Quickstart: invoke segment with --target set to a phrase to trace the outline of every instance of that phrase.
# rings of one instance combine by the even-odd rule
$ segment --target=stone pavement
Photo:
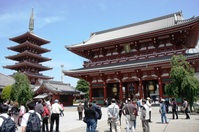
[[[161,118],[158,109],[160,109],[156,106],[152,107],[152,123],[148,124],[150,125],[150,131],[153,132],[199,132],[199,115],[190,115],[191,120],[190,118],[189,120],[185,119],[185,115],[184,114],[180,114],[178,120],[173,120],[172,118],[172,114],[167,114],[167,116],[169,124],[162,124],[161,122]],[[65,107],[65,111],[64,112],[65,116],[64,117],[60,117],[60,132],[85,132],[86,130],[86,124],[82,121],[78,120],[78,115],[76,106],[71,106],[73,107]],[[100,120],[98,120],[98,126],[97,128],[98,132],[109,132],[109,126],[107,123],[107,108],[103,107],[102,108],[102,114],[103,112],[102,119]],[[136,132],[142,132],[141,122],[138,116],[137,121],[137,127],[135,131]],[[122,116],[121,131],[121,132],[125,132],[125,123],[124,116]],[[20,127],[19,130],[20,132]]]

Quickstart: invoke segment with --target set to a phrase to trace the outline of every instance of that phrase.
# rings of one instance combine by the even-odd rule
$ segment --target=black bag
[[[83,117],[83,122],[86,123],[87,123],[87,121],[86,117]]]
[[[26,132],[41,132],[41,124],[39,116],[35,113],[37,112],[32,113],[28,112],[30,113],[26,128]]]
[[[3,118],[4,121],[3,122],[0,128],[0,132],[15,132],[16,130],[15,122],[10,118],[11,117],[6,118],[2,116],[0,116],[2,118]]]
[[[102,112],[100,107],[98,107],[97,109],[96,107],[96,111],[98,114],[97,119],[101,119],[102,116]]]

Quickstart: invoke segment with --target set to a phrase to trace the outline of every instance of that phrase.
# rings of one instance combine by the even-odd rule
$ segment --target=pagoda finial
[[[33,9],[32,7],[32,11],[29,22],[29,28],[30,32],[33,32],[34,26],[34,14]]]

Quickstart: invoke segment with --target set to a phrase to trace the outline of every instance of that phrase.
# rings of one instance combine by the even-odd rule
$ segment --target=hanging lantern
[[[124,48],[125,53],[129,53],[131,51],[130,44],[126,44],[125,43]]]

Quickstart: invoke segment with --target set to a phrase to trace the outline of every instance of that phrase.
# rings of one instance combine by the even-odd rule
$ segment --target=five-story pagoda
[[[43,57],[41,54],[51,51],[49,50],[40,46],[50,43],[50,41],[44,39],[38,36],[33,33],[34,25],[34,18],[33,9],[32,12],[30,19],[29,28],[30,31],[16,37],[10,38],[10,40],[15,42],[19,44],[19,45],[8,47],[10,50],[18,52],[18,54],[10,56],[6,56],[7,59],[10,59],[19,62],[12,65],[8,65],[3,67],[5,68],[22,72],[28,77],[32,85],[36,83],[38,79],[53,79],[53,77],[45,76],[39,72],[49,70],[53,69],[52,68],[44,66],[40,63],[45,62],[51,60],[50,58]]]

